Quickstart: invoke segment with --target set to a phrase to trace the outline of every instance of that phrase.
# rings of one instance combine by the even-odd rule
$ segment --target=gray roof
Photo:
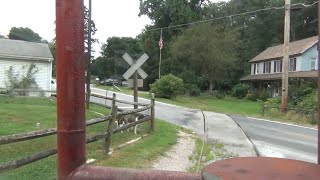
[[[42,43],[29,42],[17,40],[5,39],[0,39],[0,57],[16,58],[18,59],[22,58],[23,59],[29,59],[36,60],[34,59],[44,60],[53,59],[52,55],[49,48],[48,44]]]
[[[296,41],[292,42],[290,42],[289,47],[289,53],[290,57],[296,56],[301,54],[315,45],[318,41],[318,36],[314,36],[309,38]],[[248,62],[255,62],[274,59],[279,59],[283,58],[283,52],[284,54],[283,48],[283,44],[275,46],[271,47],[270,47],[261,53],[251,60]]]

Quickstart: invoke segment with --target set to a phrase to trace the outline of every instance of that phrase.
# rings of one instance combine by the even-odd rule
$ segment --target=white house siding
[[[311,59],[315,59],[318,58],[318,54],[317,47],[315,44],[313,47],[308,50],[304,53],[303,53],[301,57],[303,60],[301,62],[301,71],[310,71],[311,69]],[[316,60],[316,71],[318,68],[318,63]]]
[[[32,63],[35,64],[38,69],[38,71],[36,75],[35,74],[35,79],[38,86],[43,90],[51,90],[51,74],[52,62],[47,61],[41,61],[23,60],[5,59],[1,59],[0,57],[0,88],[6,88],[6,84],[7,80],[6,71],[9,70],[10,66],[12,66],[14,71],[17,75],[20,75],[25,74],[29,67]],[[50,93],[45,93],[46,97],[50,95]]]
[[[298,56],[297,58],[296,56],[296,71],[302,71],[302,56]]]

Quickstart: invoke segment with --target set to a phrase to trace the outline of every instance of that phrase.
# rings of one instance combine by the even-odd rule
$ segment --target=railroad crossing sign
[[[126,53],[121,57],[131,66],[123,75],[123,77],[128,80],[135,72],[136,70],[140,76],[144,79],[148,76],[145,72],[141,67],[149,58],[149,57],[145,52],[135,63],[134,61],[128,53]]]

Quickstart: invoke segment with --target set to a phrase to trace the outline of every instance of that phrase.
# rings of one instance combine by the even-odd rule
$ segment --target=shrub
[[[171,98],[176,96],[182,92],[184,87],[183,80],[171,74],[163,76],[161,78],[153,84],[151,86],[151,91],[153,94],[154,92],[156,97]]]
[[[250,87],[249,85],[243,84],[238,84],[234,86],[232,90],[232,94],[233,96],[241,99],[242,98],[246,97],[247,94]]]
[[[257,100],[259,97],[258,93],[254,92],[255,93],[249,93],[246,95],[246,99],[250,100],[251,101],[257,101]]]
[[[38,69],[35,64],[31,64],[28,68],[26,72],[26,73],[21,76],[20,75],[15,73],[13,68],[11,65],[9,68],[6,72],[7,80],[5,83],[8,90],[8,92],[10,95],[14,95],[13,89],[40,89],[37,84],[35,78],[35,74],[37,74],[39,70]],[[24,96],[28,95],[28,92],[19,92],[18,95],[20,95]],[[24,69],[27,67],[25,66],[24,66],[21,71],[24,72]],[[40,95],[43,95],[43,92],[40,92]]]
[[[265,91],[261,91],[259,94],[259,99],[263,101],[265,101],[269,98],[269,94]]]
[[[186,84],[185,86],[185,90],[186,94],[190,95],[191,96],[199,96],[201,92],[200,88],[195,84]]]
[[[225,98],[225,94],[215,90],[215,92],[214,90],[212,95],[216,98],[219,99],[224,99]]]
[[[281,96],[278,96],[274,98],[268,98],[266,101],[267,104],[280,104],[281,102]]]
[[[304,109],[316,109],[318,106],[318,95],[317,90],[314,90],[312,93],[304,97],[301,102],[298,103],[298,106]]]

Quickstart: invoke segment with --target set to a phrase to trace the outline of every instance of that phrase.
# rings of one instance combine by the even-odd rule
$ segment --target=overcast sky
[[[113,36],[126,37],[134,37],[139,34],[146,24],[150,24],[151,22],[146,16],[138,17],[139,9],[139,0],[92,0],[92,4],[93,8],[92,13],[92,18],[95,22],[98,30],[94,37],[98,38],[101,43],[105,43],[108,38]],[[55,19],[55,0],[2,0],[0,3],[1,8],[0,13],[0,35],[8,35],[9,31],[12,27],[28,27],[37,33],[43,38],[50,41],[54,38],[54,31],[55,27],[54,23]],[[101,44],[97,44],[93,46],[96,51],[95,56],[99,56],[100,48]],[[85,0],[85,4],[87,4],[89,0]],[[211,0],[214,1],[222,1],[220,0]]]

